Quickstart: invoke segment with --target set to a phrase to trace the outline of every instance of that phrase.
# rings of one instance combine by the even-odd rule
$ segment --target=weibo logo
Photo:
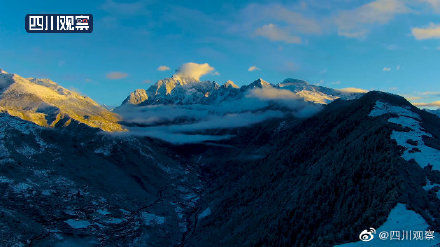
[[[376,230],[373,228],[368,229],[370,230],[364,230],[360,233],[359,238],[362,241],[367,242],[372,240],[373,238],[374,240],[374,234],[376,234]]]

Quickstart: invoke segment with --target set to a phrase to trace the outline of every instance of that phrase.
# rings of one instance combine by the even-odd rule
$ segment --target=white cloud
[[[112,14],[119,15],[125,15],[129,16],[142,14],[149,13],[146,9],[147,2],[145,1],[137,1],[129,3],[116,2],[112,0],[108,0],[100,7],[104,10]]]
[[[334,20],[338,28],[338,33],[339,35],[351,38],[362,38],[366,36],[374,25],[381,24],[386,24],[398,14],[406,13],[410,11],[403,1],[395,0],[376,0],[351,10],[341,10]]]
[[[400,65],[397,65],[396,68],[397,71],[400,70]]]
[[[282,41],[288,43],[304,43],[303,35],[313,35],[328,34],[335,31],[341,36],[360,39],[366,37],[375,27],[387,24],[393,20],[397,15],[420,11],[420,6],[422,1],[428,2],[433,6],[440,6],[440,0],[379,0],[357,1],[340,0],[328,1],[301,1],[297,3],[276,4],[272,3],[264,4],[249,4],[238,13],[235,22],[228,26],[228,31],[239,33],[249,34],[249,30],[257,30],[252,33],[267,38],[273,41]],[[353,2],[360,3],[352,8]]]
[[[158,67],[157,70],[158,71],[166,71],[170,70],[170,67],[163,65],[162,65]]]
[[[436,39],[440,38],[440,24],[438,24],[430,23],[429,26],[422,28],[412,28],[412,35],[418,40],[432,39]]]
[[[271,118],[279,117],[283,117],[284,115],[282,112],[273,110],[266,110],[268,111],[252,112],[230,113],[223,115],[211,115],[199,122],[195,123],[179,125],[175,126],[175,130],[184,131],[193,131],[211,129],[231,128],[238,127],[248,126],[265,120]]]
[[[192,143],[230,138],[230,135],[219,135],[215,136],[197,132],[209,129],[221,129],[248,126],[267,119],[277,117],[282,117],[284,114],[280,111],[266,110],[268,103],[255,98],[244,98],[244,99],[212,105],[164,105],[136,107],[129,107],[118,113],[123,117],[124,121],[137,124],[145,127],[135,128],[130,128],[127,134],[142,135],[154,137],[173,143]],[[187,119],[186,124],[174,124],[174,120],[180,120]],[[254,111],[260,109],[262,111]]]
[[[179,144],[198,143],[210,141],[217,141],[231,138],[231,135],[217,135],[195,134],[189,134],[178,132],[173,132],[164,127],[132,127],[129,132],[121,133],[117,133],[117,135],[129,135],[146,136],[155,138],[160,139],[167,142],[175,144]]]
[[[155,105],[135,107],[127,106],[126,108],[117,110],[117,112],[123,119],[126,123],[135,123],[139,126],[144,127],[128,127],[129,132],[123,134],[145,135],[161,139],[169,142],[178,143],[191,143],[230,138],[232,136],[226,135],[211,135],[204,133],[205,130],[214,129],[224,129],[248,126],[268,119],[284,117],[286,113],[292,114],[298,117],[309,117],[323,108],[319,105],[307,102],[299,98],[290,91],[277,89],[257,89],[249,92],[246,96],[242,98],[211,105]],[[280,108],[275,106],[275,110],[269,107],[275,104],[289,111],[276,110]],[[182,124],[182,119],[186,119],[185,124]]]
[[[436,91],[425,91],[427,92],[422,92],[421,95],[425,96],[429,96],[433,97],[432,96],[436,97],[440,97],[440,92]]]
[[[175,78],[186,79],[192,79],[198,81],[199,81],[200,77],[214,71],[214,68],[212,67],[207,63],[201,64],[190,62],[182,65],[177,71],[174,75]]]
[[[308,102],[304,101],[304,99],[298,96],[290,90],[280,89],[270,87],[266,88],[256,88],[251,90],[246,96],[248,98],[254,98],[264,102],[265,101],[274,103],[291,109],[293,114],[298,117],[308,117],[316,113],[321,110],[321,105]]]
[[[261,36],[266,38],[272,41],[277,41],[284,42],[290,44],[298,44],[302,42],[300,37],[293,35],[290,34],[284,30],[280,29],[276,25],[272,24],[268,24],[262,26],[257,29],[256,29],[255,33],[257,36]]]
[[[405,95],[401,95],[405,97],[404,98],[411,102],[422,99],[423,98],[419,96]]]
[[[314,18],[307,17],[303,14],[303,10],[297,8],[293,5],[287,6],[280,4],[259,4],[251,3],[240,12],[239,15],[242,20],[238,22],[239,23],[239,31],[245,31],[251,29],[257,25],[261,25],[262,22],[266,22],[283,23],[287,27],[289,31],[296,33],[309,34],[318,34],[322,33],[322,24]]]
[[[368,90],[357,88],[350,87],[348,88],[336,89],[339,91],[345,93],[367,93],[368,91]]]
[[[276,20],[284,22],[290,25],[292,29],[300,33],[311,34],[320,34],[322,31],[321,23],[320,23],[315,19],[307,17],[297,11],[293,11],[281,5],[272,5],[269,9],[270,13],[269,15]]]
[[[440,96],[440,92],[438,91],[426,91],[424,92],[417,92],[413,94],[409,95],[404,95],[406,99],[407,99],[417,106],[422,107],[428,108],[429,107],[440,107],[440,101],[437,100]],[[418,102],[413,102],[415,101],[420,101]]]
[[[389,67],[385,67],[382,69],[384,72],[388,72],[391,71],[391,68]]]
[[[419,0],[419,1],[427,3],[437,12],[439,12],[440,10],[440,0]]]
[[[255,66],[250,66],[248,69],[248,71],[253,72],[251,71],[261,70],[261,69]]]
[[[435,102],[423,103],[415,103],[413,104],[419,107],[440,107],[440,101],[433,101]]]
[[[273,88],[258,88],[251,90],[249,96],[254,97],[265,100],[280,99],[292,99],[296,100],[300,99],[296,94],[289,90]]]
[[[106,77],[109,79],[114,80],[126,78],[128,75],[127,73],[115,71],[116,72],[110,72],[106,74]]]

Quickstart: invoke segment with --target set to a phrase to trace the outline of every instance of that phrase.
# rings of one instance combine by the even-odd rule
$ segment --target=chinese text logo
[[[426,240],[430,241],[434,240],[435,236],[435,232],[431,230],[424,230],[426,231],[418,230],[392,230],[390,231],[382,231],[378,233],[378,238],[381,240],[413,240],[411,241],[418,240]],[[373,240],[376,234],[376,230],[373,228],[368,229],[370,230],[363,230],[359,235],[359,239],[362,241],[367,242]]]
[[[90,14],[27,14],[25,20],[25,28],[28,33],[91,33],[93,30],[93,16]]]

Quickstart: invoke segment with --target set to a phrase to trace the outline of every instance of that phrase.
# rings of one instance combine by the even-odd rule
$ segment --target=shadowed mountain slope
[[[391,210],[399,202],[421,215],[434,231],[439,229],[440,201],[434,192],[440,188],[426,189],[427,180],[434,184],[439,183],[438,176],[440,172],[413,160],[406,161],[402,156],[406,148],[400,146],[391,137],[395,131],[411,131],[401,125],[388,122],[388,118],[397,116],[393,114],[386,114],[376,117],[370,116],[378,101],[407,110],[420,115],[421,123],[432,136],[429,143],[438,143],[440,119],[416,108],[401,97],[379,92],[370,92],[358,100],[352,101],[337,100],[325,107],[323,111],[310,118],[301,121],[289,120],[279,123],[274,122],[266,131],[271,131],[270,135],[263,136],[260,129],[249,128],[240,138],[247,136],[246,144],[240,150],[223,149],[220,155],[213,152],[205,154],[206,161],[202,159],[204,176],[211,184],[210,190],[203,202],[205,206],[210,208],[211,215],[200,220],[196,229],[189,239],[189,246],[198,246],[208,244],[216,246],[332,246],[336,244],[359,240],[359,232],[370,227],[377,228],[384,223]],[[261,155],[247,160],[241,158],[245,153],[253,152]],[[440,153],[438,145],[436,151]],[[433,126],[437,126],[435,132]]]

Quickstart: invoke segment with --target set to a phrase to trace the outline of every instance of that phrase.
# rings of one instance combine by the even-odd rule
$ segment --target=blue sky
[[[277,83],[288,77],[304,79],[313,83],[336,88],[356,87],[370,90],[375,89],[401,94],[419,103],[439,101],[427,106],[440,106],[440,4],[440,0],[402,0],[350,1],[346,0],[272,1],[161,1],[149,0],[127,1],[13,1],[5,0],[0,3],[0,68],[27,77],[39,77],[50,78],[67,88],[76,90],[104,104],[119,105],[130,92],[138,88],[147,88],[158,80],[172,75],[177,68],[186,62],[207,63],[218,73],[210,73],[201,78],[222,83],[230,79],[239,85],[246,84],[260,77],[272,83]],[[27,34],[24,29],[24,16],[30,13],[89,13],[94,15],[94,31],[90,34]],[[167,66],[170,70],[158,71],[159,66]],[[248,71],[254,65],[256,69]]]

